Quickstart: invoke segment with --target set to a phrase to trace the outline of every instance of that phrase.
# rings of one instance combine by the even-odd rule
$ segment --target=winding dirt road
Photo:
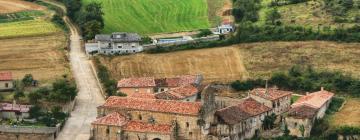
[[[97,115],[96,107],[104,103],[104,99],[101,93],[96,79],[92,72],[91,66],[91,62],[87,58],[85,54],[81,49],[81,45],[80,41],[81,37],[73,23],[65,15],[64,20],[70,29],[71,33],[70,41],[70,58],[71,68],[79,90],[78,95],[76,99],[76,105],[74,110],[71,114],[64,127],[58,136],[56,140],[88,140],[90,136],[90,128],[91,122],[95,120]],[[65,11],[65,7],[61,4],[50,1],[43,1],[52,4],[61,8]]]

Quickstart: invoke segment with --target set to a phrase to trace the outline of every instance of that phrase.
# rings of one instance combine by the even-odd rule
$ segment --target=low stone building
[[[262,128],[262,122],[265,117],[271,113],[271,108],[268,107],[250,97],[248,97],[239,104],[234,106],[230,106],[216,111],[215,115],[215,119],[212,125],[210,135],[214,137],[213,139],[224,140],[240,140],[252,138],[256,133],[259,133]]]
[[[141,37],[136,33],[115,32],[110,35],[104,34],[100,34],[95,36],[95,43],[86,43],[85,46],[85,50],[87,54],[98,54],[96,53],[109,55],[110,54],[124,54],[135,53],[143,51],[143,47],[140,45],[141,39]]]
[[[145,132],[149,140],[149,134],[154,134],[154,138],[163,139],[167,139],[173,135],[175,130],[173,129],[175,122],[178,126],[177,134],[181,137],[188,139],[201,139],[201,131],[198,125],[197,126],[198,117],[201,105],[199,102],[186,102],[154,99],[138,98],[124,97],[120,97],[110,96],[104,105],[98,107],[98,113],[99,119],[103,119],[109,117],[108,115],[116,112],[121,114],[131,122],[139,125],[132,127],[139,128],[144,134]],[[135,133],[133,129],[125,129],[130,127],[127,125],[123,125],[124,129],[121,129],[119,126],[111,128],[115,130],[104,131],[106,127],[100,126],[96,122],[92,124],[93,137],[97,140],[108,139],[115,140],[119,139],[119,136],[123,138],[127,136],[131,137],[128,131]],[[156,134],[152,131],[146,128],[148,127],[141,127],[141,125],[156,127],[153,129],[158,129],[159,126],[166,127],[166,131],[162,132],[156,132]],[[125,131],[121,136],[117,133],[119,131]],[[130,134],[139,137],[144,136],[139,134]]]
[[[285,119],[286,125],[287,125],[289,130],[290,130],[290,135],[292,135],[300,137],[309,137],[315,119],[319,119],[323,117],[324,116],[326,111],[330,104],[331,100],[334,95],[334,93],[332,93],[321,88],[321,91],[316,92],[308,94],[305,96],[300,97],[295,103],[291,105],[291,108]]]
[[[22,120],[29,117],[29,111],[32,106],[33,105],[26,105],[16,104],[15,100],[13,104],[7,103],[0,103],[0,116],[3,120],[4,119]]]
[[[274,113],[277,115],[281,114],[288,111],[290,109],[291,99],[292,92],[280,90],[274,87],[275,88],[258,88],[251,90],[249,96],[259,102],[273,109],[273,113]]]
[[[0,91],[6,91],[13,90],[14,87],[12,73],[10,72],[0,72]]]
[[[179,76],[170,78],[159,78],[149,77],[129,78],[125,78],[120,80],[117,85],[118,91],[129,95],[136,93],[148,93],[152,94],[166,91],[173,88],[189,85],[194,85],[192,86],[198,87],[201,83],[203,79],[204,78],[200,75],[181,75],[183,76]]]

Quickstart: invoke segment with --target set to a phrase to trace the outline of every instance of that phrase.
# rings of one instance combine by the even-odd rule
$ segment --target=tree
[[[66,120],[64,119],[68,116],[63,112],[61,111],[61,107],[57,106],[55,108],[54,106],[51,110],[52,115],[55,119],[60,120]]]
[[[38,102],[38,99],[39,101],[42,97],[41,94],[40,94],[36,91],[32,91],[34,92],[31,92],[27,95],[29,99],[30,103],[35,104],[39,103]]]
[[[271,115],[265,117],[263,121],[263,127],[265,130],[272,129],[274,126],[276,118],[276,116],[273,112]]]
[[[104,26],[104,21],[103,17],[104,13],[102,10],[102,5],[101,3],[93,2],[89,3],[91,4],[86,5],[85,10],[86,11],[85,16],[85,21],[89,22],[94,20],[100,23],[100,27],[103,28]]]
[[[212,32],[208,29],[200,29],[200,33],[196,35],[199,37],[204,37],[212,34]]]
[[[29,117],[32,118],[38,119],[42,114],[41,109],[39,106],[36,105],[32,107],[29,109]]]
[[[302,137],[306,136],[305,135],[305,130],[304,125],[300,125],[299,128],[300,133],[301,132]]]
[[[289,136],[290,132],[290,130],[289,130],[287,125],[285,123],[284,136]]]
[[[272,25],[275,25],[276,21],[278,21],[281,17],[280,13],[278,12],[277,8],[274,8],[270,9],[270,10],[266,12],[266,20],[267,22],[271,22]]]
[[[75,83],[68,81],[65,79],[57,79],[53,84],[53,88],[49,98],[54,101],[60,102],[64,102],[69,101],[74,99],[77,94],[77,89],[75,85]]]
[[[353,0],[342,0],[342,6],[348,9],[352,8],[354,4]]]
[[[25,86],[31,86],[32,83],[34,79],[32,75],[33,74],[26,74],[22,80],[22,82],[24,85]]]
[[[86,22],[83,28],[84,28],[85,39],[88,40],[90,40],[94,38],[96,34],[99,34],[100,33],[102,29],[101,25],[98,21],[94,20],[93,20],[89,22]]]

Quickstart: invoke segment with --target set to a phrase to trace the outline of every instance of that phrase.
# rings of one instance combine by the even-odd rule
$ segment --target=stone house
[[[140,45],[141,39],[141,37],[136,33],[115,32],[110,35],[106,34],[100,34],[95,36],[95,43],[86,43],[85,46],[85,50],[87,54],[96,54],[96,53],[108,55],[111,54],[124,54],[135,53],[143,51],[143,47]]]
[[[33,105],[26,105],[16,104],[15,100],[13,104],[7,103],[1,103],[0,106],[0,118],[5,119],[21,120],[29,117],[29,111],[32,106]]]
[[[273,109],[273,113],[274,113],[277,115],[281,114],[288,111],[290,109],[291,97],[292,93],[293,92],[280,90],[274,87],[275,88],[257,88],[250,91],[249,96],[259,102]]]
[[[107,99],[105,103],[97,108],[98,112],[98,119],[92,123],[91,132],[91,136],[96,140],[121,140],[126,139],[133,140],[131,139],[152,140],[170,140],[176,137],[179,139],[188,139],[205,140],[208,133],[209,124],[210,120],[213,120],[213,115],[215,111],[214,98],[214,92],[217,91],[208,86],[203,90],[201,102],[186,102],[175,100],[171,100],[153,99],[153,97],[145,96],[141,98],[125,97],[120,97],[112,96]]]
[[[214,122],[213,122],[210,134],[214,139],[223,140],[238,140],[249,139],[253,137],[257,133],[259,133],[262,128],[262,122],[265,117],[266,116],[271,114],[271,108],[266,106],[252,98],[248,97],[237,105],[227,107],[216,111],[215,116]]]
[[[0,91],[6,91],[13,90],[14,87],[12,73],[10,72],[0,72]]]
[[[289,130],[290,130],[290,135],[301,137],[303,136],[302,132],[300,131],[300,127],[304,127],[304,137],[306,137],[310,136],[311,129],[315,120],[315,119],[319,119],[323,117],[324,116],[326,111],[330,104],[331,100],[334,95],[334,93],[332,93],[321,88],[321,90],[317,92],[311,93],[301,97],[293,104],[292,103],[291,108],[288,114],[285,119],[286,125],[287,125]]]
[[[182,86],[191,85],[198,87],[201,83],[203,79],[204,78],[200,75],[181,75],[183,76],[179,76],[170,78],[159,78],[149,77],[129,78],[125,78],[120,80],[117,85],[118,91],[129,95],[136,93],[148,93],[152,94],[166,91],[170,89]]]

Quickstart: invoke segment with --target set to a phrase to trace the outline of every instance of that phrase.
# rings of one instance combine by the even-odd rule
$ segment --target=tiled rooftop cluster
[[[13,80],[12,75],[12,73],[10,72],[0,72],[0,81],[9,81]]]
[[[262,104],[251,98],[247,98],[239,104],[234,106],[230,106],[216,111],[215,115],[216,115],[221,118],[221,120],[228,124],[235,124],[254,116],[270,111],[272,109]]]
[[[5,111],[16,112],[20,112],[25,113],[29,111],[32,106],[30,105],[25,105],[15,104],[5,103],[1,103],[0,105],[1,105],[0,107],[0,111]]]
[[[289,91],[278,90],[277,88],[255,88],[257,89],[253,89],[250,93],[250,94],[255,95],[268,100],[274,100],[287,96],[289,96],[293,93]]]
[[[199,102],[185,102],[169,100],[152,99],[144,98],[140,98],[124,97],[110,96],[106,101],[101,107],[106,108],[111,108],[130,109],[156,112],[171,113],[187,115],[198,115],[201,106]]]
[[[172,126],[167,124],[155,124],[137,121],[129,120],[126,116],[121,114],[117,112],[112,112],[114,113],[109,114],[106,116],[99,118],[91,124],[106,125],[117,126],[122,127],[123,130],[139,132],[155,132],[159,133],[170,134],[172,129]]]
[[[148,77],[130,78],[126,78],[119,81],[118,82],[118,88],[131,87],[174,87],[183,86],[191,84],[199,84],[200,81],[201,83],[202,77],[203,76],[197,75],[182,75],[184,76],[179,76],[171,78],[161,78],[157,79],[153,77]]]
[[[196,87],[193,85],[187,85],[185,86],[178,87],[176,88],[170,89],[167,91],[161,92],[155,95],[156,98],[158,99],[173,100],[177,100],[184,99],[188,97],[194,96],[195,95],[199,92],[197,87]]]

